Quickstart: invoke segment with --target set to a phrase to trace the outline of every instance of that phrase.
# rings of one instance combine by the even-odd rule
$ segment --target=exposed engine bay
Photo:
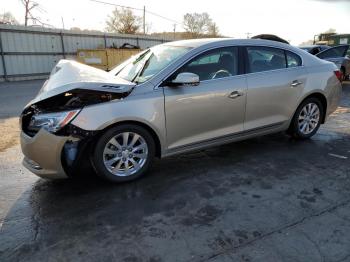
[[[75,89],[58,95],[57,95],[38,102],[26,108],[23,112],[21,116],[21,121],[22,129],[27,135],[32,136],[36,134],[38,130],[32,129],[29,124],[33,116],[44,113],[58,112],[63,111],[75,109],[80,109],[86,106],[101,103],[103,103],[118,99],[122,99],[128,95],[128,93],[117,93],[102,91],[91,90],[81,89]]]

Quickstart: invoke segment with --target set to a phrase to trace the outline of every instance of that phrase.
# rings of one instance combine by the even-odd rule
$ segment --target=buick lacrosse
[[[154,157],[163,157],[267,134],[283,131],[298,139],[306,139],[314,135],[327,118],[337,107],[341,94],[340,72],[334,64],[320,59],[298,48],[274,41],[250,39],[243,40],[227,39],[202,39],[171,42],[150,48],[129,59],[108,73],[73,61],[61,60],[56,66],[38,94],[24,109],[21,115],[21,145],[24,156],[23,164],[32,172],[43,178],[59,178],[74,177],[82,163],[89,164],[96,174],[112,182],[129,181],[145,174]]]

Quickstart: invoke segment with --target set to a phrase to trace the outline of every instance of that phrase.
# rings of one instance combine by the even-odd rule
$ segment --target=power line
[[[96,0],[89,0],[89,1],[103,4],[108,5],[116,6],[124,8],[136,10],[143,11],[143,9],[139,8],[135,8],[133,7],[120,5],[112,3],[102,1]]]
[[[177,24],[182,24],[182,23],[177,21],[163,16],[150,11],[145,11],[148,13],[153,15],[164,19]]]
[[[115,6],[125,8],[134,10],[143,11],[157,17],[161,18],[170,22],[178,24],[182,24],[182,23],[175,20],[161,15],[154,12],[149,11],[142,8],[138,8],[127,6],[116,4],[108,2],[97,0],[89,0],[89,1],[98,3],[102,4]]]

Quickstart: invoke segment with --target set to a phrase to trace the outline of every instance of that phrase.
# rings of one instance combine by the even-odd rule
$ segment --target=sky
[[[337,33],[350,33],[350,0],[228,0],[203,1],[178,0],[174,1],[156,0],[101,0],[101,1],[143,9],[144,5],[147,11],[159,14],[177,22],[176,31],[183,31],[182,22],[184,13],[198,13],[207,12],[217,24],[222,35],[238,38],[246,38],[248,32],[250,36],[264,33],[275,34],[289,41],[294,45],[298,45],[303,42],[312,39],[314,35],[332,28],[336,29]],[[114,8],[113,6],[105,5],[87,0],[36,0],[44,11],[32,12],[41,18],[43,22],[50,24],[58,28],[62,28],[62,18],[66,29],[77,27],[84,29],[91,29],[104,30],[106,18]],[[20,23],[24,22],[24,8],[19,0],[0,0],[0,13],[10,11]],[[146,12],[146,23],[150,25],[150,32],[173,31],[174,22],[157,17]],[[138,15],[142,15],[142,11],[134,11]]]

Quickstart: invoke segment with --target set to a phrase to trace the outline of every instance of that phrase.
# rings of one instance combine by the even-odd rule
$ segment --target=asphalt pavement
[[[314,137],[307,141],[295,141],[282,133],[261,137],[155,161],[154,165],[147,176],[135,182],[113,185],[95,179],[54,181],[39,179],[21,166],[22,155],[18,143],[18,124],[12,124],[24,104],[32,98],[39,89],[42,81],[0,83],[0,132],[11,137],[12,143],[0,143],[0,261],[148,261],[152,262],[163,261],[306,261],[350,261],[350,83],[344,84],[341,105]]]

